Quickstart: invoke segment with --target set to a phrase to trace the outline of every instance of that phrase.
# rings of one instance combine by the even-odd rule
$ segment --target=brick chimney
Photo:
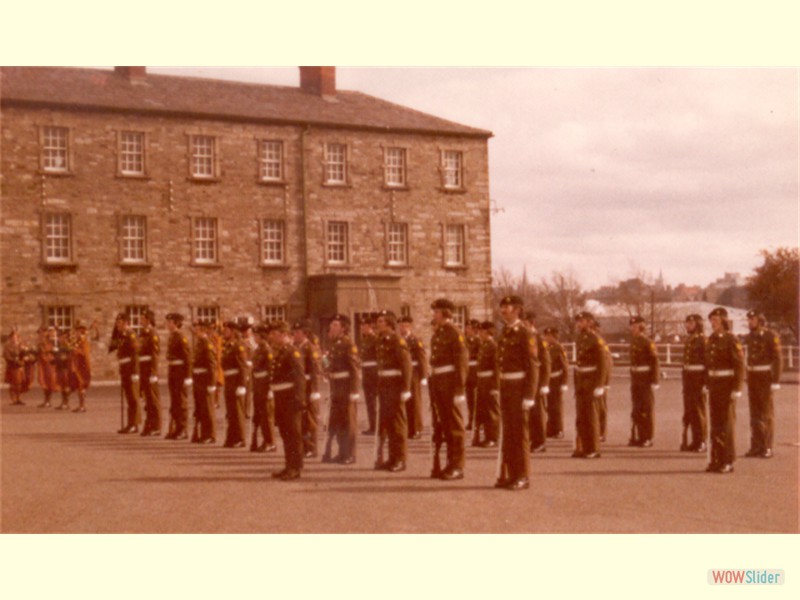
[[[140,81],[146,79],[146,67],[142,66],[115,66],[115,72],[130,81]]]
[[[334,97],[336,94],[335,67],[305,66],[300,66],[300,88],[306,92],[325,97]]]

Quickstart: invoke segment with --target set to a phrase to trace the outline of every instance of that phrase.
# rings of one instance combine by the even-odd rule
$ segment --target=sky
[[[518,277],[524,269],[532,282],[556,272],[571,272],[586,290],[643,274],[656,278],[661,272],[667,284],[707,285],[727,272],[749,275],[762,261],[759,250],[798,245],[798,165],[800,132],[798,122],[800,70],[791,68],[337,68],[337,88],[363,92],[453,121],[494,132],[489,144],[490,196],[497,211],[492,215],[493,270],[506,269]],[[151,72],[189,75],[293,86],[299,83],[298,68],[149,68]]]

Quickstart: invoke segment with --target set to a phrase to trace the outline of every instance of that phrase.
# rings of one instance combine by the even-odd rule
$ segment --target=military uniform
[[[250,450],[262,452],[275,450],[274,424],[275,418],[275,409],[274,398],[270,393],[270,374],[273,357],[271,350],[266,342],[262,341],[257,344],[252,356],[252,381],[254,410],[253,419],[253,432]],[[262,444],[258,443],[259,433],[262,440]]]
[[[377,347],[378,339],[376,334],[372,333],[364,333],[361,338],[361,346],[360,353],[362,373],[362,382],[368,419],[368,428],[367,433],[373,434],[376,430],[376,417],[378,376],[377,373]]]
[[[142,328],[139,338],[140,389],[144,401],[145,413],[145,421],[142,433],[143,436],[160,434],[161,426],[161,414],[160,397],[158,381],[158,367],[160,352],[160,339],[152,327]]]
[[[606,438],[608,415],[608,397],[610,386],[610,381],[613,365],[613,358],[609,347],[605,340],[598,333],[598,337],[603,349],[603,355],[605,363],[605,376],[603,382],[603,392],[598,401],[598,413],[600,441],[604,442]]]
[[[632,337],[630,348],[631,391],[632,407],[631,417],[632,423],[632,432],[629,445],[640,446],[651,446],[654,433],[654,394],[653,387],[659,384],[659,362],[655,344],[641,333]]]
[[[748,334],[745,341],[747,348],[747,382],[749,405],[751,438],[748,456],[771,457],[773,449],[774,421],[774,411],[772,386],[779,384],[782,371],[782,361],[780,339],[773,331],[760,327]]]
[[[567,385],[569,370],[569,365],[565,350],[560,343],[550,341],[547,346],[550,355],[551,367],[549,383],[549,392],[547,402],[547,437],[556,438],[563,437],[563,387]]]
[[[12,404],[24,404],[21,399],[21,394],[26,391],[25,359],[24,361],[25,352],[22,345],[11,340],[8,340],[3,347],[3,357],[6,364],[5,377],[4,381],[9,385],[9,390],[12,397]]]
[[[85,333],[78,333],[75,338],[70,357],[70,370],[74,388],[80,392],[83,392],[89,388],[91,381],[91,351],[89,339]]]
[[[465,397],[465,389],[468,367],[468,353],[463,336],[451,322],[447,321],[437,326],[432,336],[431,345],[429,392],[431,400],[433,420],[433,437],[436,453],[432,476],[449,478],[462,477],[465,461],[465,432],[464,419],[461,410],[455,401],[456,397]],[[438,449],[443,441],[447,446],[447,463],[443,472],[437,472],[438,456]]]
[[[551,368],[549,345],[533,328],[531,332],[535,339],[537,348],[538,384],[537,393],[535,397],[536,402],[529,412],[530,449],[534,452],[545,452],[547,417],[547,401],[549,393],[549,384]]]
[[[428,379],[428,371],[427,354],[423,342],[411,333],[405,340],[410,352],[412,364],[411,399],[405,403],[408,427],[408,439],[415,439],[420,437],[423,429],[422,381]]]
[[[494,339],[490,337],[481,342],[480,350],[478,354],[477,377],[477,400],[474,432],[473,433],[472,445],[476,446],[493,447],[498,443],[499,435],[500,417],[497,360],[497,345]],[[479,439],[481,430],[483,431],[483,440]]]
[[[320,395],[319,391],[320,365],[320,355],[318,345],[308,339],[296,348],[300,354],[304,369],[306,383],[305,396],[306,396],[302,419],[302,431],[304,454],[306,458],[317,457],[317,440],[318,418],[320,408],[319,403]]]
[[[214,396],[216,389],[217,353],[213,342],[206,337],[198,336],[195,341],[192,360],[192,373],[195,423],[191,442],[213,444],[216,440],[216,426],[214,414]]]
[[[245,415],[246,389],[248,377],[247,355],[244,344],[240,340],[229,339],[223,348],[221,363],[225,382],[224,390],[227,422],[227,428],[224,446],[230,448],[245,446]]]
[[[696,332],[688,336],[684,343],[682,378],[683,406],[683,415],[684,439],[681,446],[681,450],[692,451],[704,451],[708,433],[706,400],[704,392],[708,379],[705,365],[706,337],[702,332]],[[689,431],[691,435],[691,444],[686,438]]]
[[[360,367],[358,350],[346,334],[333,341],[329,355],[330,362],[328,370],[330,385],[331,402],[329,415],[328,438],[323,457],[324,462],[334,461],[352,465],[356,458],[357,416],[357,401],[360,385]],[[334,459],[330,455],[330,445],[334,436],[337,442],[338,454]]]
[[[60,391],[55,364],[54,344],[53,340],[43,335],[39,343],[37,351],[37,370],[38,382],[44,393],[44,400],[40,407],[51,407],[50,399],[53,392]]]
[[[573,457],[599,457],[600,432],[598,409],[599,399],[603,392],[603,387],[606,376],[606,364],[602,342],[596,333],[586,330],[579,333],[576,342],[576,354],[577,360],[574,376],[576,403],[576,445]]]
[[[273,475],[282,479],[297,479],[303,467],[302,413],[305,402],[305,375],[300,353],[292,345],[288,343],[274,350],[270,374],[270,386],[275,399],[276,422],[283,442],[286,469]]]
[[[121,429],[119,433],[135,433],[141,420],[141,411],[139,403],[139,355],[137,341],[135,333],[129,329],[122,333],[115,329],[115,333],[109,345],[109,352],[116,351],[122,390],[127,404],[127,424]]]
[[[477,380],[478,353],[480,352],[481,341],[479,337],[476,333],[475,335],[465,335],[465,341],[468,352],[468,367],[466,383],[466,394],[468,413],[468,420],[466,429],[470,430],[473,427],[477,401]],[[478,325],[474,322],[473,327]]]
[[[167,344],[166,355],[168,370],[168,388],[170,396],[170,421],[167,435],[167,439],[187,439],[188,403],[188,389],[192,383],[192,372],[191,353],[188,338],[180,331],[176,330],[170,333]]]
[[[72,349],[67,339],[66,335],[60,334],[57,344],[53,348],[54,364],[58,388],[61,391],[62,401],[61,405],[55,408],[65,410],[69,408],[69,397],[73,389],[74,380],[71,376],[71,359]]]
[[[411,388],[412,368],[409,348],[404,338],[393,332],[389,334],[380,334],[377,346],[379,416],[378,428],[379,452],[376,466],[394,471],[405,469],[407,446],[407,426],[405,403],[411,396]],[[380,447],[384,438],[388,439],[388,462],[382,464]]]

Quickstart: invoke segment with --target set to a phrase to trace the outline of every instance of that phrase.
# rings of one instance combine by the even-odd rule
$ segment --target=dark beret
[[[331,320],[334,321],[338,321],[343,324],[345,325],[349,325],[350,323],[350,319],[346,315],[339,313],[338,313],[333,316]]]
[[[431,309],[443,309],[453,311],[455,311],[455,306],[453,302],[445,298],[439,298],[434,301],[431,305]]]
[[[500,306],[510,305],[519,306],[523,306],[523,301],[521,297],[517,295],[509,295],[502,298],[500,302]]]
[[[629,325],[639,324],[641,323],[645,323],[645,319],[641,316],[637,315],[635,316],[630,317],[629,321]]]
[[[719,316],[723,318],[727,318],[728,314],[726,309],[722,307],[716,307],[709,313],[708,317],[709,319],[714,316]]]

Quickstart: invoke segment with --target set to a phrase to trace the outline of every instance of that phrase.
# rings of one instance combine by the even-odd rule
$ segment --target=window
[[[262,307],[262,320],[265,322],[280,320],[286,321],[286,307],[283,305],[268,305]]]
[[[145,172],[145,137],[143,132],[122,131],[119,135],[119,147],[118,151],[119,161],[119,170],[120,174],[130,176],[143,176]]]
[[[465,265],[465,236],[464,225],[456,224],[447,224],[445,231],[445,266],[461,266]]]
[[[388,262],[389,265],[406,265],[408,261],[407,230],[407,224],[403,223],[390,223],[387,230]]]
[[[345,144],[332,143],[325,146],[325,183],[330,184],[345,184],[347,180],[347,154]]]
[[[47,306],[45,312],[46,327],[54,327],[60,330],[65,329],[71,329],[73,326],[73,307],[69,306]]]
[[[260,179],[263,181],[283,181],[283,143],[280,141],[262,141],[260,144]]]
[[[327,227],[327,253],[326,255],[328,264],[346,264],[348,256],[348,225],[346,222],[334,221],[330,221]]]
[[[285,261],[285,225],[283,220],[264,220],[262,224],[262,233],[261,237],[262,247],[262,264],[283,264]]]
[[[468,311],[466,306],[461,305],[456,307],[456,309],[453,314],[452,321],[457,327],[463,331],[468,320]]]
[[[125,311],[129,316],[129,321],[130,327],[138,336],[142,329],[142,314],[148,309],[148,305],[127,305]]]
[[[215,139],[213,136],[201,135],[194,135],[190,137],[191,159],[190,173],[192,177],[200,179],[213,179],[216,175],[215,165],[216,159]]]
[[[193,259],[196,264],[214,264],[218,262],[217,251],[217,218],[194,218],[193,237]]]
[[[385,184],[392,187],[404,187],[406,184],[406,150],[402,148],[396,148],[392,147],[385,150],[384,158]]]
[[[72,262],[72,250],[71,215],[64,213],[49,213],[44,216],[44,254],[45,262],[50,263],[68,263]]]
[[[195,309],[195,321],[202,323],[208,323],[215,324],[219,322],[219,308],[215,306],[200,306]]]
[[[443,187],[450,189],[459,189],[463,187],[463,161],[462,152],[458,151],[443,151],[442,157]]]
[[[122,217],[121,226],[121,262],[132,264],[136,264],[145,263],[147,259],[146,252],[146,217],[142,216],[126,215]]]
[[[64,173],[69,171],[71,165],[69,163],[68,129],[64,127],[55,127],[49,126],[42,129],[42,167],[45,172]]]

